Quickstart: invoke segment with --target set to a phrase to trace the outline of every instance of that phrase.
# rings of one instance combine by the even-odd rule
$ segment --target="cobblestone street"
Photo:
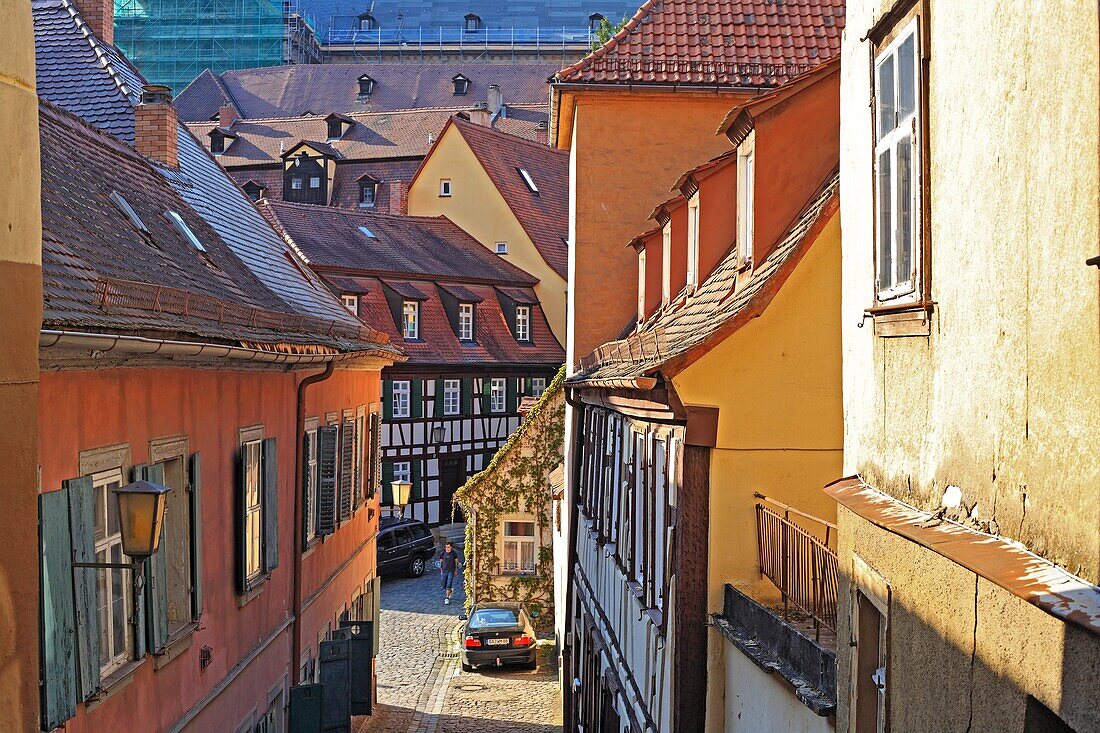
[[[422,578],[387,577],[382,584],[380,646],[377,659],[378,701],[374,716],[354,719],[353,733],[462,733],[506,731],[513,733],[548,733],[561,730],[561,706],[552,647],[540,647],[538,671],[518,670],[461,672],[458,650],[459,619],[465,599],[461,581],[456,579],[452,605],[444,605],[438,572],[433,565]]]

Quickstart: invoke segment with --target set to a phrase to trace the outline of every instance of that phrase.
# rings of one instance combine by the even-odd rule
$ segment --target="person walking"
[[[460,555],[454,550],[451,542],[446,542],[444,550],[440,557],[440,568],[443,587],[445,591],[445,596],[444,601],[445,605],[449,605],[451,599],[454,579],[458,567],[464,565],[463,561]]]

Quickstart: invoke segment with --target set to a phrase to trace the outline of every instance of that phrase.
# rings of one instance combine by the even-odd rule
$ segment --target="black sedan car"
[[[498,602],[478,604],[473,607],[462,634],[461,662],[463,670],[468,672],[479,666],[521,665],[527,669],[535,669],[537,665],[536,656],[536,635],[528,614],[519,603]]]

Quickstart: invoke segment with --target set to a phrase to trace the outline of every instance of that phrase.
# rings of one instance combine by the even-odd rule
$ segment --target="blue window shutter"
[[[278,463],[276,438],[272,437],[263,440],[262,445],[263,493],[263,544],[265,556],[265,569],[269,572],[278,567],[278,495],[277,472]]]
[[[75,568],[73,575],[73,587],[75,606],[75,619],[77,634],[77,668],[79,687],[79,699],[86,699],[100,689],[98,614],[98,593],[97,570],[93,568]],[[96,562],[94,531],[95,523],[94,492],[91,477],[82,477],[61,482],[63,487],[67,491],[69,511],[69,531],[72,544],[72,558],[74,562]]]
[[[191,599],[192,611],[192,619],[196,620],[201,617],[203,604],[202,589],[203,574],[202,551],[203,546],[202,529],[201,480],[201,454],[197,452],[190,457],[189,473],[190,483],[190,498],[191,528],[190,541],[192,581]]]
[[[236,538],[235,557],[235,575],[238,593],[244,593],[249,590],[247,579],[247,499],[246,495],[247,475],[246,454],[245,445],[240,445],[237,450],[236,473],[235,509],[236,513],[234,525]]]
[[[326,426],[318,428],[318,466],[319,474],[317,531],[319,535],[328,535],[334,531],[336,521],[337,461],[337,448],[338,430],[336,426]]]
[[[150,557],[146,563],[144,600],[148,650],[155,655],[163,652],[168,640],[167,595],[167,567],[163,528],[158,552]],[[163,466],[156,464],[136,466],[134,470],[136,478],[159,484],[164,483]]]
[[[77,648],[73,589],[72,546],[70,534],[68,489],[64,488],[58,491],[41,494],[39,498],[41,564],[40,568],[41,680],[41,716],[43,729],[51,730],[75,715],[78,695]],[[99,658],[95,659],[97,677]],[[98,639],[98,628],[94,631]]]

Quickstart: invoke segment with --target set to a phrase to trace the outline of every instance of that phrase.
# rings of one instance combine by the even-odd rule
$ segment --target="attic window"
[[[358,16],[358,29],[362,31],[371,31],[376,30],[378,26],[375,18],[369,13],[364,13]]]
[[[225,148],[225,136],[215,130],[210,133],[210,149],[212,153],[217,154],[223,153]]]
[[[606,19],[601,13],[592,13],[588,19],[590,32],[594,32],[599,29]]]
[[[371,239],[377,239],[377,238],[370,229],[365,226],[359,226],[357,230],[366,236]]]
[[[535,195],[539,195],[539,191],[535,183],[529,173],[525,169],[517,168],[518,173],[519,173],[528,189]]]
[[[373,92],[375,84],[375,80],[368,75],[364,74],[358,78],[358,87],[360,96],[370,96]]]
[[[365,176],[359,180],[359,202],[358,204],[360,208],[373,208],[376,204],[379,181],[368,176]]]
[[[145,234],[149,234],[151,232],[135,211],[124,197],[116,191],[112,191],[110,195],[111,200],[122,213],[128,218],[135,228]]]
[[[454,90],[453,94],[456,96],[464,96],[467,94],[470,83],[470,79],[461,74],[457,74],[452,79]]]
[[[244,191],[253,201],[257,201],[264,197],[264,188],[254,181],[249,181],[242,186]]]
[[[465,32],[475,32],[481,29],[481,18],[477,15],[473,13],[470,13],[465,16]]]
[[[205,247],[178,213],[174,211],[166,211],[165,216],[178,232],[197,250],[204,253],[207,251]]]
[[[495,254],[508,254],[508,246],[507,242],[501,241],[495,243]]]
[[[327,140],[331,142],[340,139],[343,133],[343,127],[344,123],[338,118],[331,118],[327,120]]]

